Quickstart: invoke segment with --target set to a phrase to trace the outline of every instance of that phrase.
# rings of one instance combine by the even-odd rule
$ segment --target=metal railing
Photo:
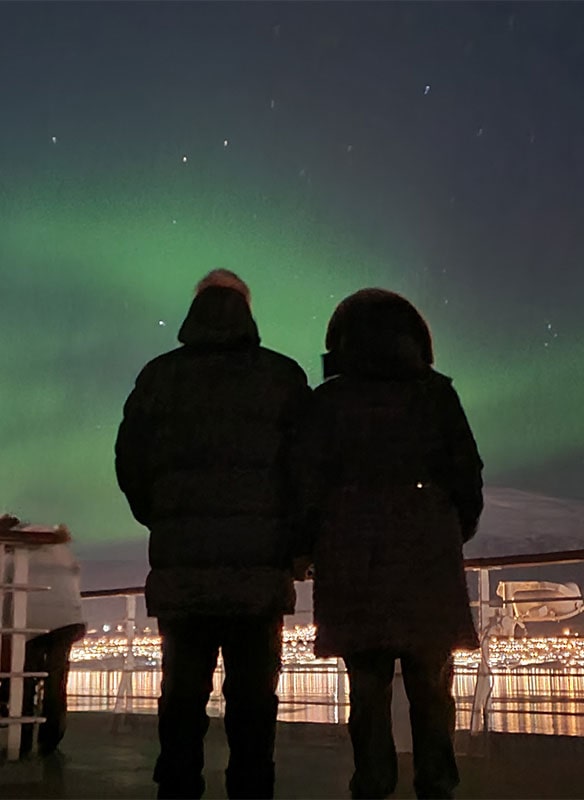
[[[492,694],[495,674],[490,662],[491,648],[491,634],[494,620],[498,611],[506,601],[495,600],[491,597],[490,584],[491,572],[504,569],[580,563],[584,563],[584,550],[549,553],[465,559],[465,571],[477,574],[478,599],[470,604],[478,609],[478,626],[481,640],[480,657],[471,704],[470,721],[471,733],[476,734],[483,730],[489,730],[493,698]],[[114,709],[116,713],[125,713],[126,702],[131,696],[131,676],[135,669],[133,646],[135,638],[136,598],[144,594],[144,588],[135,586],[115,589],[105,589],[81,592],[84,599],[91,599],[120,597],[125,599],[126,607],[124,626],[127,643],[127,654],[123,660],[122,675],[118,689]],[[336,707],[347,704],[347,680],[345,668],[341,658],[329,664],[310,665],[306,664],[284,666],[285,671],[313,673],[324,668],[328,672],[336,668],[337,678],[332,702]],[[307,701],[316,705],[330,705],[331,701],[318,701]]]
[[[584,550],[576,550],[551,553],[519,555],[465,559],[465,570],[477,572],[478,588],[478,601],[470,604],[478,608],[478,623],[481,655],[475,688],[470,726],[471,734],[476,734],[483,730],[488,730],[490,726],[489,717],[492,703],[493,673],[490,663],[490,639],[493,619],[496,607],[500,604],[492,601],[490,591],[490,573],[494,570],[522,568],[549,565],[561,565],[584,562]]]
[[[29,592],[50,590],[48,586],[34,586],[29,583],[29,556],[32,551],[44,545],[54,546],[66,540],[68,533],[65,528],[49,529],[28,529],[22,530],[1,530],[0,535],[0,662],[7,661],[8,670],[0,669],[0,679],[8,681],[7,716],[0,717],[0,726],[8,728],[6,754],[8,761],[15,761],[19,758],[23,724],[33,724],[32,753],[36,750],[39,725],[46,720],[34,708],[33,715],[26,716],[23,712],[25,679],[48,677],[46,672],[25,671],[25,649],[27,636],[48,633],[43,629],[31,629],[27,623],[27,600]],[[2,650],[9,656],[2,659]]]

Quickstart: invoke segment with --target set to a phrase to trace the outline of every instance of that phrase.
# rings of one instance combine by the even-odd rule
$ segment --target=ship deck
[[[58,753],[46,759],[0,765],[0,794],[5,797],[34,799],[49,798],[106,798],[111,799],[154,798],[156,788],[151,779],[152,769],[157,752],[156,719],[154,715],[117,715],[101,712],[75,712],[70,714],[67,734]],[[478,798],[584,798],[584,738],[576,737],[490,733],[471,740],[466,732],[458,731],[457,747],[461,781],[457,794],[459,800]],[[349,797],[347,786],[352,769],[351,750],[345,725],[278,722],[276,755],[277,771],[276,798],[332,799]],[[224,798],[223,773],[227,758],[227,747],[221,718],[212,719],[206,742],[206,798]],[[395,798],[413,798],[411,754],[399,753],[400,776]]]

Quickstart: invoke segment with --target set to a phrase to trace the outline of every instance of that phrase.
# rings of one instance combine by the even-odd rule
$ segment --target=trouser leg
[[[83,634],[86,627],[82,624],[73,624],[55,630],[41,638],[46,640],[43,668],[48,674],[44,681],[42,707],[42,716],[47,719],[39,728],[38,742],[40,755],[47,755],[53,752],[58,746],[65,734],[67,721],[67,684],[70,664],[69,659],[72,646]]]
[[[67,718],[67,683],[69,671],[69,657],[72,644],[67,641],[55,640],[48,648],[45,666],[48,675],[44,680],[42,714],[47,720],[39,727],[39,750],[44,756],[55,750],[65,734]]]
[[[230,756],[226,776],[226,787],[229,798],[273,798],[275,771],[273,759],[278,701],[276,692],[281,664],[281,644],[282,618],[260,618],[248,617],[233,621],[224,637],[222,646],[225,671],[223,690],[226,702],[225,727],[230,749]]]
[[[159,627],[162,639],[162,679],[158,713],[159,719],[158,725],[160,750],[154,773],[154,780],[159,783],[158,798],[201,798],[205,785],[202,773],[204,762],[204,740],[209,724],[206,708],[213,685],[213,675],[218,654],[218,628],[210,619],[195,619],[172,621],[159,620]]]
[[[451,654],[410,654],[401,658],[404,683],[410,706],[410,715],[412,731],[414,764],[414,784],[418,798],[450,798],[459,782],[454,750],[455,704],[452,694],[453,666]]]
[[[392,731],[391,709],[392,683],[395,666],[395,657],[385,651],[370,651],[344,656],[350,683],[350,707],[349,728],[354,754],[355,771],[350,784],[353,798],[384,798],[394,791],[397,781],[397,757]]]

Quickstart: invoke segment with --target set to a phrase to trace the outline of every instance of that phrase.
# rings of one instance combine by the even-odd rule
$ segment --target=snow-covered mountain
[[[510,555],[521,555],[557,551],[584,550],[584,501],[550,497],[509,488],[493,487],[485,490],[485,507],[477,535],[464,547],[465,558]],[[148,571],[147,549],[148,533],[145,528],[143,537],[120,542],[110,542],[106,544],[80,546],[76,548],[82,564],[82,584],[84,589],[112,588],[143,585]]]

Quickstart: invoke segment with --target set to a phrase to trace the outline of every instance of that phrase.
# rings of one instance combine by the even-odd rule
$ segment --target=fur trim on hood
[[[355,373],[369,377],[388,378],[403,378],[424,374],[434,361],[431,335],[427,324],[415,307],[401,295],[382,289],[372,288],[359,291],[346,298],[338,305],[329,322],[326,337],[326,347],[329,352],[324,356],[325,378],[335,374]]]

